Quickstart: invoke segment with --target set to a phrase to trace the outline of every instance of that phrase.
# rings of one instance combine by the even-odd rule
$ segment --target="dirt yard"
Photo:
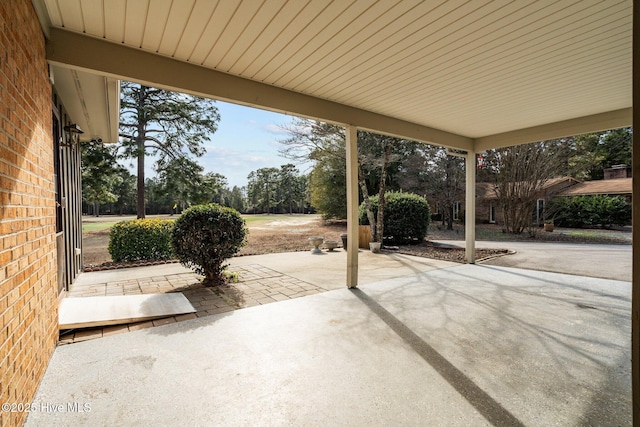
[[[346,221],[330,222],[323,221],[319,215],[290,215],[266,216],[262,217],[258,216],[251,216],[247,222],[248,230],[248,243],[240,252],[239,256],[309,250],[311,247],[307,239],[313,236],[319,236],[327,240],[336,240],[342,245],[340,235],[346,232]],[[109,229],[96,231],[90,231],[83,233],[83,247],[85,267],[110,263],[111,259],[107,249],[109,240]],[[98,218],[85,218],[85,225],[108,220],[107,216]]]
[[[249,230],[248,243],[241,251],[239,256],[284,252],[303,251],[311,248],[307,238],[318,235],[326,240],[335,240],[342,246],[340,235],[346,232],[346,221],[323,221],[319,215],[252,215],[245,216]],[[477,225],[476,230],[477,240],[505,241],[506,248],[509,240],[566,241],[585,243],[611,243],[630,244],[630,230],[584,230],[558,229],[553,233],[540,232],[534,239],[525,235],[515,236],[503,233],[496,225]],[[112,265],[110,256],[107,249],[109,238],[109,230],[99,225],[128,218],[101,217],[97,218],[86,217],[84,223],[87,229],[82,236],[85,268],[108,267]],[[432,224],[427,237],[427,241],[419,245],[399,247],[397,251],[413,255],[458,262],[464,262],[464,250],[446,247],[430,242],[434,240],[464,240],[464,227],[458,225],[451,231],[444,230],[437,224]],[[476,253],[476,260],[488,257],[508,253],[506,249],[478,249]]]
[[[342,246],[340,235],[346,232],[346,221],[325,221],[318,215],[288,215],[268,216],[247,216],[247,226],[249,230],[247,245],[240,251],[239,256],[255,255],[271,253],[301,251],[310,250],[309,237],[319,236],[327,240],[337,241]],[[98,267],[104,268],[112,266],[111,259],[107,249],[109,238],[109,229],[104,229],[95,231],[86,231],[83,236],[84,268],[91,269]],[[409,254],[453,261],[464,262],[464,251],[448,248],[439,247],[426,243],[427,244],[398,248],[398,251]],[[115,219],[107,217],[93,218],[85,218],[85,225],[89,229],[100,223],[106,223]],[[477,250],[477,257],[481,258],[501,252],[500,250]]]

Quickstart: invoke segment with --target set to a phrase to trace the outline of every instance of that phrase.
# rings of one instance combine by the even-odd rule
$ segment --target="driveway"
[[[632,245],[624,245],[557,243],[525,242],[498,242],[478,241],[475,245],[479,248],[505,248],[515,251],[515,254],[499,257],[483,262],[483,264],[571,274],[592,277],[628,281],[632,281]],[[441,243],[464,247],[464,242],[442,240]]]

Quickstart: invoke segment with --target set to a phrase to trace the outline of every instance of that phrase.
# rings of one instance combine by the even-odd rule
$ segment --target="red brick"
[[[2,0],[0,4],[0,160],[0,204],[2,208],[0,226],[0,337],[0,392],[7,401],[31,402],[55,346],[57,337],[57,311],[55,247],[55,221],[51,124],[51,88],[48,80],[43,33],[30,0]],[[7,417],[2,414],[0,425],[17,426],[24,422],[24,415]]]

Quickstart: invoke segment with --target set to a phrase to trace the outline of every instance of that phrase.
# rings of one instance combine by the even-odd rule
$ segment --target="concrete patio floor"
[[[626,282],[486,265],[454,265],[420,271],[408,265],[414,271],[397,277],[363,281],[360,289],[348,290],[338,281],[336,290],[102,338],[57,348],[34,401],[41,410],[29,414],[26,426],[131,425],[399,425],[469,426],[474,425],[631,425],[630,342],[630,283]]]
[[[238,282],[218,287],[206,287],[201,284],[202,278],[191,270],[175,263],[143,267],[99,271],[81,274],[67,294],[68,298],[181,292],[192,304],[197,312],[120,325],[61,331],[59,344],[69,344],[176,322],[310,295],[333,289],[343,289],[346,276],[346,252],[342,250],[315,254],[309,252],[279,253],[265,255],[230,258],[228,271],[237,274]],[[394,253],[374,254],[368,251],[360,251],[360,276],[363,281],[370,282],[456,265],[454,263]]]

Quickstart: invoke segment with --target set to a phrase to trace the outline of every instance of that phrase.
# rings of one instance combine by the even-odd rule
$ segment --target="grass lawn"
[[[296,215],[290,215],[284,214],[276,215],[254,214],[256,215],[243,214],[242,217],[245,220],[248,227],[262,226],[268,223],[289,221],[293,218],[307,218],[309,219],[317,217],[317,215],[304,215],[300,214]],[[136,218],[132,216],[133,217],[119,217],[113,221],[104,219],[107,217],[99,217],[102,218],[98,221],[91,217],[86,217],[83,220],[82,229],[83,233],[107,231],[118,222],[125,220],[131,220]],[[179,215],[171,217],[164,215],[161,219],[176,219]],[[147,218],[155,218],[161,216],[150,216]]]
[[[247,224],[260,224],[258,223],[277,221],[281,220],[284,217],[281,215],[262,215],[258,214],[256,215],[244,214],[241,215]]]
[[[118,221],[106,222],[89,222],[83,221],[82,228],[82,233],[93,232],[98,232],[110,229]]]
[[[242,214],[241,216],[245,221],[248,226],[257,226],[262,225],[267,223],[288,221],[294,218],[311,218],[316,216],[311,215],[293,214],[295,215],[281,214],[277,215],[255,214]]]
[[[564,234],[570,236],[586,238],[597,238],[601,236],[601,235],[602,234],[597,231],[593,231],[573,230],[564,231]]]
[[[631,244],[631,230],[576,229],[562,228],[558,228],[553,232],[545,232],[540,228],[536,229],[537,233],[531,237],[526,230],[521,234],[516,235],[508,233],[504,233],[501,226],[492,224],[477,224],[475,229],[476,241],[499,241],[503,242],[514,241],[566,242],[604,244]],[[465,231],[463,225],[454,225],[454,230],[446,230],[440,223],[432,223],[429,227],[428,239],[433,240],[465,240]]]

